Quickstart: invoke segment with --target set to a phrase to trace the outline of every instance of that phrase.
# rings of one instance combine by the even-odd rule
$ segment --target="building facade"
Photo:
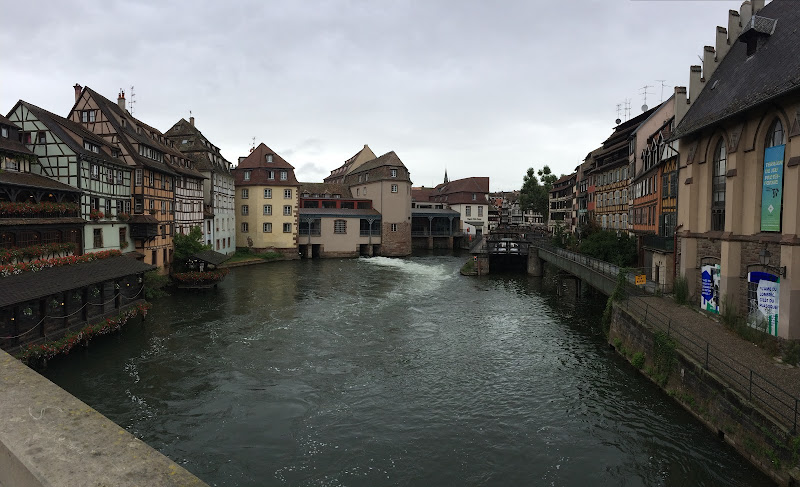
[[[575,229],[573,218],[573,207],[574,187],[576,182],[577,174],[573,173],[561,177],[553,183],[553,186],[549,194],[549,214],[548,228],[551,232],[559,225],[563,228],[565,232],[573,232]]]

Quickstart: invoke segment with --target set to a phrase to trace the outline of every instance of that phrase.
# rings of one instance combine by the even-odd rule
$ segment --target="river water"
[[[765,486],[773,484],[613,352],[604,339],[598,324],[605,298],[558,298],[541,279],[516,274],[471,278],[458,275],[464,257],[424,255],[406,259],[383,258],[284,262],[234,269],[216,291],[178,294],[156,301],[145,322],[51,364],[46,376],[213,486],[576,486],[599,485],[650,486]]]

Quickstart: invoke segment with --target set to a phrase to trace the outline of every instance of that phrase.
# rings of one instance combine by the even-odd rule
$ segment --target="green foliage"
[[[608,262],[621,266],[635,266],[637,258],[637,253],[636,238],[623,233],[618,236],[615,231],[603,230],[599,230],[594,232],[583,238],[578,248],[580,253]]]
[[[531,210],[542,214],[546,223],[549,217],[549,193],[552,188],[553,184],[557,179],[556,175],[551,172],[549,166],[545,165],[541,170],[535,171],[533,167],[529,168],[523,178],[523,185],[520,192],[520,206],[523,211]]]
[[[188,234],[176,233],[173,238],[174,248],[174,261],[182,263],[191,256],[199,252],[206,250],[211,250],[211,246],[202,243],[202,230],[198,225],[191,228]]]
[[[793,365],[797,365],[800,360],[800,341],[792,340],[787,342],[786,346],[784,348],[782,356],[783,362],[789,364]]]
[[[689,298],[688,281],[685,276],[680,275],[675,278],[674,288],[675,294],[675,301],[680,305],[685,305],[689,303]]]
[[[659,331],[654,334],[653,341],[653,377],[656,382],[663,386],[666,384],[672,371],[673,366],[676,359],[676,354],[677,344],[675,340],[662,331]]]
[[[163,289],[169,282],[169,276],[159,274],[157,270],[152,270],[144,273],[145,299],[150,300],[170,295]]]
[[[625,299],[625,293],[624,288],[626,284],[627,268],[622,268],[618,274],[615,287],[608,299],[601,320],[602,327],[605,334],[607,337],[610,330],[610,327],[613,310],[613,302]]]
[[[631,360],[631,364],[638,369],[642,369],[644,365],[645,361],[645,354],[642,352],[636,352],[633,356]]]

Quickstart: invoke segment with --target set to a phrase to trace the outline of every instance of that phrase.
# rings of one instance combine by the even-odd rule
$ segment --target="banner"
[[[701,309],[717,314],[719,314],[719,295],[720,273],[720,264],[706,265],[702,266],[701,283]]]
[[[750,297],[749,310],[747,319],[748,325],[754,328],[759,329],[774,336],[778,335],[779,302],[780,278],[772,274],[763,272],[748,272],[748,287],[752,289],[755,285],[755,298],[753,298],[753,293],[748,293]]]
[[[762,187],[761,226],[761,231],[770,232],[779,232],[781,229],[781,214],[783,178],[783,166],[785,145],[781,145],[768,148],[765,151]]]

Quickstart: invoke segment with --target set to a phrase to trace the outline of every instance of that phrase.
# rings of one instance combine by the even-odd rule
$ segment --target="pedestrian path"
[[[677,341],[682,350],[741,394],[763,408],[789,431],[797,430],[800,415],[797,409],[800,396],[800,368],[783,363],[758,346],[739,337],[717,319],[691,307],[679,305],[669,296],[630,296],[618,304],[649,324],[662,331],[666,332]]]

